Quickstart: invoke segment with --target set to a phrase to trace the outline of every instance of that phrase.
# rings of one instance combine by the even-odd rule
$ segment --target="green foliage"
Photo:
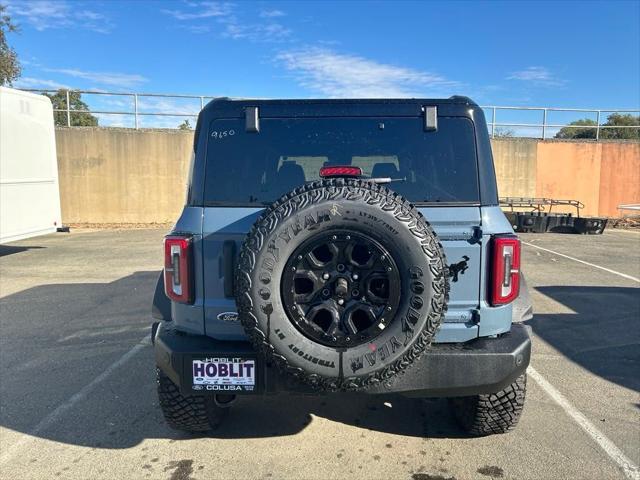
[[[638,128],[608,128],[601,131],[601,138],[608,139],[631,139],[640,140],[640,127]],[[614,114],[609,115],[607,123],[604,125],[613,126],[636,126],[640,125],[640,116],[635,116],[628,114],[612,113]]]
[[[0,4],[0,86],[12,85],[12,82],[20,76],[22,70],[16,54],[15,50],[8,45],[6,38],[6,34],[12,32],[18,32],[17,26],[11,22],[9,15],[5,13],[7,7]]]
[[[90,113],[82,112],[83,113],[73,112],[80,110],[89,110],[88,106],[81,98],[81,94],[76,91],[69,91],[69,101],[71,113],[70,117],[71,121],[71,126],[98,126],[98,119]],[[67,126],[67,117],[66,90],[59,90],[54,94],[45,94],[52,102],[54,110],[59,109],[64,111],[54,112],[54,120],[56,126]]]
[[[568,126],[562,128],[556,133],[555,138],[564,139],[596,139],[596,128],[571,128]],[[581,119],[568,124],[571,126],[596,126],[597,122],[591,119]]]
[[[640,116],[635,116],[628,114],[612,113],[607,117],[607,122],[601,125],[599,136],[600,139],[633,139],[640,140],[640,128],[601,128],[604,127],[635,126],[640,124]],[[597,122],[591,119],[580,119],[569,124],[569,126],[561,128],[555,136],[555,138],[566,139],[596,139],[596,128],[571,128],[570,126],[597,126]]]
[[[191,130],[192,128],[189,119],[185,119],[178,127],[178,129],[183,130]]]

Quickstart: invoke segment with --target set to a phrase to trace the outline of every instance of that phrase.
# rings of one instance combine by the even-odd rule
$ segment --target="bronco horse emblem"
[[[462,260],[457,263],[449,265],[449,276],[452,277],[452,282],[458,282],[458,276],[464,274],[468,268],[468,262],[470,259],[468,256],[464,255]]]

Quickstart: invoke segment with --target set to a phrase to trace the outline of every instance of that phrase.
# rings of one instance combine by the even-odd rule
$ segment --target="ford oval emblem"
[[[238,321],[238,313],[236,312],[223,312],[219,314],[218,313],[217,318],[218,320],[228,322],[234,322]]]

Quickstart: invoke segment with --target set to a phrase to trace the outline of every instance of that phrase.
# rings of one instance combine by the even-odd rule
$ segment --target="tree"
[[[602,129],[600,133],[601,138],[610,139],[633,139],[640,140],[640,127],[638,128],[610,128]],[[640,125],[640,116],[635,116],[628,114],[613,113],[608,116],[607,122],[604,126],[636,126]]]
[[[71,113],[70,116],[70,126],[98,126],[98,119],[93,114],[84,112],[80,113],[74,111],[82,110],[86,111],[90,108],[81,98],[81,92],[69,90],[69,101]],[[62,111],[54,111],[54,120],[56,126],[67,126],[67,91],[62,89],[53,94],[45,94],[52,102],[54,110],[64,110]]]
[[[556,133],[555,138],[564,139],[596,139],[596,128],[571,128],[567,126],[562,128]],[[567,124],[571,126],[596,126],[597,122],[591,119],[581,119]]]
[[[18,27],[12,23],[9,15],[5,13],[7,7],[0,4],[0,86],[11,85],[13,81],[19,77],[22,69],[17,57],[15,50],[9,46],[6,40],[6,33],[18,32]]]
[[[596,139],[596,128],[572,128],[569,126],[597,126],[597,122],[591,119],[581,119],[570,123],[568,126],[562,128],[556,133],[555,138],[566,139]],[[640,139],[640,128],[600,128],[599,139]],[[607,122],[600,126],[602,127],[635,126],[640,125],[640,116],[634,116],[630,114],[611,113],[607,118]]]
[[[494,132],[493,136],[496,138],[511,138],[515,137],[515,131],[511,129],[507,128],[499,127],[494,128]]]
[[[189,119],[185,119],[178,127],[178,129],[183,130],[191,130],[192,128]]]

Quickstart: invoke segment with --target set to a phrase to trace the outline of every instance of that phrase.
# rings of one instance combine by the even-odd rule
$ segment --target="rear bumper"
[[[483,338],[460,344],[435,344],[413,365],[406,372],[378,385],[366,389],[364,393],[376,394],[395,393],[423,397],[443,397],[466,396],[500,391],[525,372],[530,360],[531,347],[530,328],[521,324],[513,324],[511,331],[496,338]],[[252,394],[264,394],[284,392],[299,393],[318,393],[312,389],[280,374],[276,368],[264,364],[249,342],[219,341],[206,336],[192,335],[175,330],[170,322],[154,323],[152,334],[156,363],[186,395],[225,393],[192,390],[191,364],[193,359],[205,356],[212,357],[239,357],[256,359],[256,386]]]

